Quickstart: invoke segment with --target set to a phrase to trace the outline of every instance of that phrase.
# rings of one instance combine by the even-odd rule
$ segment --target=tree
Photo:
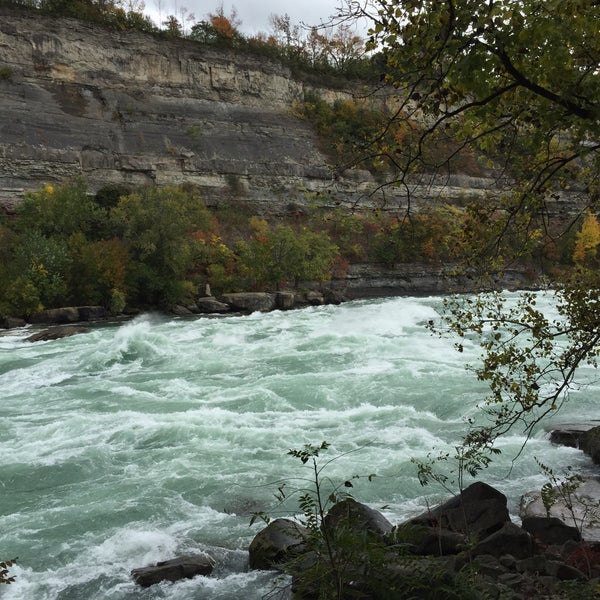
[[[212,227],[210,214],[194,189],[186,189],[179,187],[166,186],[161,188],[148,188],[121,197],[117,206],[112,209],[111,218],[129,252],[133,264],[128,279],[135,300],[142,304],[163,307],[185,301],[197,291],[193,287],[195,270],[202,251],[197,232]],[[113,268],[106,277],[106,285],[117,286],[118,273]],[[109,249],[108,261],[115,264],[110,255],[112,249],[99,247],[94,250],[99,253]]]
[[[600,224],[596,216],[590,211],[588,211],[580,229],[576,235],[576,240],[573,255],[574,263],[585,264],[586,260],[596,259],[597,246],[600,244]]]
[[[241,270],[259,287],[270,286],[279,289],[284,283],[290,283],[297,287],[301,281],[324,281],[330,278],[338,249],[326,233],[313,232],[303,228],[299,232],[287,225],[278,225],[272,230],[266,221],[252,217],[251,226],[254,231],[249,241],[238,243],[238,249]]]
[[[412,115],[423,114],[419,121],[428,125],[412,147],[386,148],[388,158],[399,166],[402,181],[420,164],[427,168],[440,167],[449,157],[428,160],[424,151],[427,141],[450,131],[464,146],[485,152],[501,166],[511,167],[507,173],[520,186],[517,193],[505,198],[504,210],[513,222],[519,215],[536,213],[550,193],[556,193],[578,176],[585,191],[597,198],[599,192],[598,159],[600,144],[600,79],[598,71],[600,42],[594,31],[600,17],[600,3],[592,0],[551,1],[542,3],[535,1],[492,0],[488,2],[441,0],[413,1],[399,3],[388,0],[372,0],[365,5],[355,1],[348,2],[350,10],[371,17],[373,25],[369,46],[371,50],[380,50],[386,57],[385,81],[398,91],[399,102],[396,118],[404,121]]]
[[[83,233],[92,237],[100,223],[105,219],[105,215],[93,198],[87,194],[87,184],[81,179],[77,179],[72,182],[57,187],[48,184],[38,191],[26,194],[24,201],[17,207],[17,231],[24,232],[39,231],[43,236],[65,238],[76,233]]]
[[[206,43],[227,46],[232,46],[241,36],[239,29],[241,22],[238,17],[236,8],[233,6],[228,16],[225,13],[223,2],[221,2],[214,13],[209,13],[206,19],[198,22],[191,28],[190,38]]]
[[[379,144],[378,151],[397,169],[394,183],[404,187],[409,211],[411,187],[419,174],[440,172],[457,152],[467,150],[485,159],[503,184],[503,193],[470,208],[473,227],[465,227],[463,247],[470,249],[472,264],[479,262],[488,273],[501,270],[508,260],[532,253],[550,233],[550,204],[568,192],[580,202],[577,211],[561,224],[560,233],[568,231],[582,214],[600,200],[600,39],[596,32],[600,21],[600,3],[596,0],[490,0],[486,2],[445,0],[346,0],[346,14],[371,18],[370,50],[386,57],[382,78],[397,94],[396,122],[418,121],[419,133],[399,144]],[[572,271],[569,278],[555,283],[558,318],[548,318],[537,308],[535,295],[525,293],[516,307],[508,305],[505,297],[496,293],[450,300],[444,322],[459,337],[479,338],[484,359],[476,375],[489,384],[491,392],[483,408],[490,413],[485,425],[472,427],[464,443],[486,449],[495,438],[518,425],[527,433],[546,415],[556,410],[567,398],[581,364],[595,364],[600,348],[600,273],[583,267]],[[439,143],[450,138],[459,144],[450,148]],[[445,156],[438,149],[451,148]]]

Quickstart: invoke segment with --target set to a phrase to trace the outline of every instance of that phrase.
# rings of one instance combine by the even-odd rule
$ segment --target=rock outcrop
[[[578,582],[583,595],[597,586],[600,567],[596,545],[580,541],[575,532],[553,519],[531,521],[523,528],[511,522],[506,509],[506,498],[502,493],[483,483],[475,483],[453,498],[422,516],[393,527],[378,511],[352,500],[345,500],[332,506],[321,525],[322,536],[327,535],[333,551],[320,547],[318,537],[294,534],[294,521],[285,520],[285,529],[293,528],[290,536],[281,535],[279,529],[271,525],[257,534],[250,547],[251,568],[282,569],[281,560],[288,559],[286,572],[293,574],[292,588],[297,598],[316,598],[332,581],[334,574],[338,576],[338,585],[344,596],[388,600],[401,600],[408,597],[431,598],[446,597],[449,590],[461,590],[468,581],[469,597],[499,597],[515,600],[534,597],[561,598],[562,581]],[[252,562],[253,547],[262,545],[265,541],[270,559]],[[306,539],[306,543],[296,545],[292,555],[287,552],[291,543]]]
[[[285,214],[308,202],[318,192],[324,204],[373,207],[385,204],[395,209],[401,201],[393,196],[405,193],[395,188],[377,192],[378,184],[368,172],[357,170],[333,174],[310,123],[294,114],[294,107],[310,86],[292,78],[289,69],[270,59],[213,48],[185,40],[175,40],[129,31],[116,31],[65,18],[58,19],[36,14],[12,13],[0,7],[0,99],[0,205],[10,208],[26,191],[79,174],[85,177],[93,192],[108,184],[132,185],[194,183],[199,185],[208,206],[222,206],[233,201],[251,203],[257,212]],[[413,202],[443,193],[445,198],[486,195],[494,186],[492,179],[454,175],[433,181],[433,188],[415,186]],[[352,97],[350,92],[322,90],[327,97]]]

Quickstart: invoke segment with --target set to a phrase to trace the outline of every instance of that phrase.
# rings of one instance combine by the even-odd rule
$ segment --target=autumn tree
[[[189,38],[191,38],[205,43],[228,46],[233,46],[240,36],[239,27],[242,24],[238,16],[236,8],[233,6],[228,16],[226,13],[222,1],[214,13],[209,13],[205,19],[192,26]]]
[[[405,190],[408,207],[416,173],[438,173],[447,166],[451,155],[442,153],[439,141],[452,137],[462,148],[486,159],[504,191],[472,209],[474,227],[466,228],[462,247],[470,248],[472,262],[476,257],[499,273],[507,260],[529,252],[549,236],[551,203],[569,197],[574,213],[562,223],[565,232],[600,198],[600,35],[600,4],[597,0],[487,1],[422,0],[399,2],[392,0],[345,1],[346,15],[371,19],[369,48],[386,59],[381,76],[397,95],[395,121],[417,120],[421,125],[418,135],[400,144],[379,145],[378,150],[397,169],[394,183]],[[580,365],[594,364],[600,351],[600,274],[595,270],[577,269],[568,280],[555,283],[558,318],[549,318],[537,308],[535,294],[524,294],[516,307],[508,304],[504,296],[494,293],[449,301],[445,324],[458,337],[480,338],[484,358],[476,376],[489,384],[491,391],[484,408],[489,414],[484,425],[472,427],[466,439],[467,444],[487,449],[496,437],[518,426],[528,435],[539,420],[557,409],[567,399]],[[593,250],[588,239],[596,236],[592,217],[587,217],[579,238],[578,255]],[[472,233],[478,243],[469,242]]]
[[[595,214],[590,211],[588,211],[582,224],[581,229],[577,232],[575,245],[573,253],[573,259],[576,264],[584,264],[588,261],[596,258],[597,248],[600,243],[600,224]]]
[[[365,44],[363,38],[357,34],[353,27],[347,23],[342,23],[334,28],[325,28],[317,34],[316,41],[320,46],[320,54],[337,70],[343,72],[348,70],[351,66],[362,58],[365,52]]]

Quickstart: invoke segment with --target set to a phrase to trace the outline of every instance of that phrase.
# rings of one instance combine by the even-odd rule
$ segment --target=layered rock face
[[[270,60],[207,47],[184,40],[170,40],[133,32],[110,31],[75,20],[0,12],[0,205],[11,207],[25,191],[83,174],[93,191],[110,184],[175,184],[188,181],[201,186],[207,205],[247,200],[268,214],[285,214],[291,207],[307,203],[315,193],[322,193],[322,200],[332,205],[399,206],[401,190],[387,190],[374,193],[378,185],[366,171],[351,171],[334,178],[326,157],[321,153],[311,124],[293,114],[294,103],[304,98],[305,85],[291,77],[288,68]],[[423,190],[420,196],[430,198],[443,188],[445,197],[486,194],[492,180],[453,176]]]
[[[261,191],[288,188],[293,181],[316,179],[324,184],[329,178],[325,158],[318,152],[311,126],[289,113],[294,101],[302,97],[302,85],[291,79],[286,69],[276,63],[252,57],[243,57],[180,40],[166,40],[131,32],[113,32],[72,20],[3,14],[0,19],[0,96],[3,102],[0,117],[0,195],[6,203],[23,189],[30,189],[74,175],[84,175],[93,190],[110,183],[140,184],[194,182],[206,189],[209,196],[246,195],[261,200]]]

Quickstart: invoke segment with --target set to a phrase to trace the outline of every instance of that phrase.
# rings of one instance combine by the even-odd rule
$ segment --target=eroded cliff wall
[[[325,158],[318,150],[311,126],[290,114],[294,101],[302,97],[303,89],[282,65],[266,60],[241,56],[179,40],[170,41],[132,32],[112,32],[72,20],[6,15],[0,17],[0,66],[4,75],[0,80],[0,194],[5,202],[21,191],[77,174],[84,174],[93,189],[112,182],[130,184],[196,182],[208,190],[247,194],[259,200],[263,191],[289,188],[293,182],[317,180],[322,184],[330,178]]]
[[[192,182],[200,185],[208,205],[242,199],[256,203],[269,213],[285,213],[289,206],[306,202],[318,191],[333,205],[398,205],[403,190],[381,190],[366,171],[350,171],[334,178],[326,157],[322,154],[310,123],[294,115],[293,104],[304,96],[305,84],[292,78],[287,68],[270,60],[207,47],[184,40],[168,40],[133,32],[110,31],[74,20],[28,15],[17,15],[0,11],[0,203],[8,207],[29,190],[76,175],[83,175],[93,191],[105,185]],[[415,193],[427,199],[443,190],[444,197],[485,194],[491,185],[491,180],[454,176]]]

